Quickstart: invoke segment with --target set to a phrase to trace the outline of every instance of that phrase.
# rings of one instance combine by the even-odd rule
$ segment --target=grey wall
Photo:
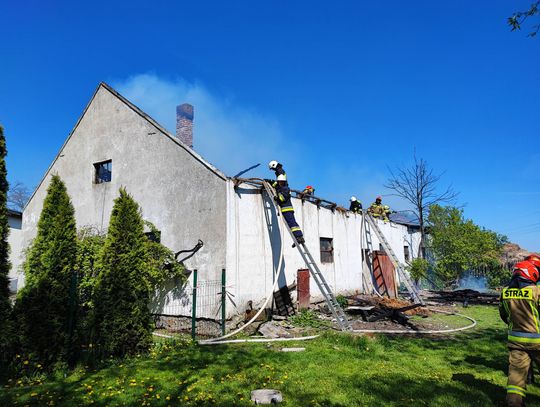
[[[205,246],[185,264],[190,268],[199,268],[201,277],[219,279],[220,269],[225,266],[226,204],[226,182],[223,175],[217,172],[174,138],[169,137],[162,128],[151,120],[147,120],[136,108],[128,104],[105,86],[100,86],[88,107],[24,211],[23,218],[23,244],[27,245],[36,233],[36,226],[52,173],[58,174],[65,182],[75,208],[78,228],[89,225],[105,230],[107,228],[113,201],[118,195],[119,188],[123,185],[140,205],[144,219],[153,222],[161,232],[162,243],[174,251],[191,248],[201,239]],[[112,181],[108,183],[94,184],[94,163],[112,159]]]

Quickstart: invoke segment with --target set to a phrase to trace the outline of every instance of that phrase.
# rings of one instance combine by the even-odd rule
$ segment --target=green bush
[[[337,295],[336,298],[337,303],[339,304],[341,308],[345,308],[348,304],[348,301],[346,297],[342,295]]]
[[[306,327],[317,328],[322,327],[323,323],[315,313],[315,312],[309,309],[304,309],[299,311],[299,313],[289,318],[289,321],[294,325],[300,327]]]
[[[7,212],[7,194],[8,190],[7,175],[5,160],[7,153],[6,144],[2,126],[0,126],[0,367],[10,359],[14,336],[13,327],[10,316],[11,312],[11,304],[9,298],[9,282],[8,277],[10,266],[8,257],[9,253],[9,245],[7,240],[9,231]]]
[[[73,301],[73,291],[70,299],[70,292],[77,253],[77,246],[74,210],[64,184],[58,175],[54,175],[48,188],[37,228],[37,235],[28,251],[24,267],[26,283],[20,292],[15,305],[14,315],[18,325],[20,353],[49,367],[55,364],[66,362],[71,352],[71,337]]]
[[[422,279],[426,278],[428,271],[429,267],[429,263],[426,259],[420,258],[416,258],[411,261],[407,267],[407,271],[408,271],[411,277],[417,284]]]
[[[108,231],[99,263],[99,273],[95,289],[94,315],[95,341],[104,354],[117,357],[136,354],[147,351],[152,343],[152,319],[148,307],[152,287],[146,276],[149,257],[139,206],[124,189],[120,189],[120,196],[115,200]]]

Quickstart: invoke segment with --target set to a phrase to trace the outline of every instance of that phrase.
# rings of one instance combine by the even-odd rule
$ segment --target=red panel
[[[383,251],[374,251],[373,268],[374,279],[380,294],[386,295],[392,298],[397,298],[397,291],[394,267],[389,257]]]
[[[299,269],[297,272],[297,282],[298,304],[298,309],[304,309],[309,308],[310,302],[310,275],[308,269]]]

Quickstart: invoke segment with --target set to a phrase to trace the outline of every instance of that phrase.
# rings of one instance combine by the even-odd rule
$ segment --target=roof
[[[106,90],[116,97],[136,113],[150,123],[165,136],[175,143],[178,147],[183,149],[187,152],[209,170],[222,179],[227,181],[228,177],[221,171],[208,162],[191,148],[178,139],[151,117],[119,93],[109,85],[104,82],[100,82],[82,113],[54,159],[43,176],[37,187],[36,187],[26,205],[32,200],[36,192],[39,188],[60,156],[63,150],[75,132],[77,128],[100,89],[104,89]]]
[[[420,226],[417,219],[412,218],[412,217],[407,210],[406,212],[400,212],[394,213],[390,215],[390,219],[392,222],[410,227],[420,227]]]

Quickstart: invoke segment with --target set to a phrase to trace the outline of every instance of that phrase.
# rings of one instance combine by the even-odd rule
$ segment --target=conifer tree
[[[27,253],[27,257],[24,265],[26,284],[22,290],[16,303],[15,312],[19,328],[22,351],[48,365],[65,361],[68,356],[70,314],[70,291],[73,292],[72,281],[77,252],[76,226],[73,207],[65,186],[59,176],[54,175],[48,188],[42,211],[38,222],[37,235]]]
[[[4,357],[1,359],[7,359],[10,344],[12,343],[12,326],[10,322],[10,315],[11,309],[9,297],[9,284],[8,277],[10,266],[8,257],[9,253],[9,247],[7,239],[9,231],[7,213],[7,201],[8,185],[5,158],[7,154],[6,143],[2,126],[0,126],[0,354]]]
[[[101,351],[107,355],[120,356],[130,355],[148,350],[152,341],[152,319],[149,311],[150,285],[145,277],[145,268],[148,262],[148,257],[144,231],[143,222],[138,205],[128,193],[122,188],[119,196],[115,201],[110,220],[108,232],[99,266],[100,270],[96,287],[94,324],[96,329],[96,341]]]

